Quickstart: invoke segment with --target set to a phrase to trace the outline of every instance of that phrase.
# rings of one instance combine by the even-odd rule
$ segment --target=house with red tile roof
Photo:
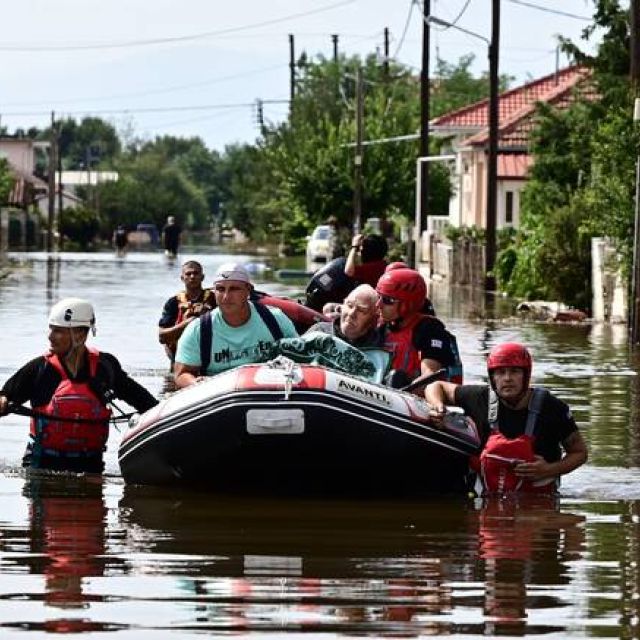
[[[497,162],[497,228],[518,227],[520,218],[520,194],[527,180],[528,171],[534,160],[529,151],[529,136],[536,123],[536,108],[539,103],[547,103],[560,108],[568,106],[579,97],[593,98],[595,94],[590,78],[590,71],[584,67],[572,66],[503,93],[499,97],[498,151]],[[453,226],[474,226],[486,229],[487,164],[489,141],[489,121],[488,98],[433,119],[430,124],[430,135],[447,139],[441,153],[455,155],[454,193],[449,207],[449,223]]]

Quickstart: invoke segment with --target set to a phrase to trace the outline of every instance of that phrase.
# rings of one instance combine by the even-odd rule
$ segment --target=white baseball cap
[[[223,263],[217,270],[213,279],[213,284],[215,284],[229,280],[243,282],[251,284],[249,273],[243,265],[239,263]]]

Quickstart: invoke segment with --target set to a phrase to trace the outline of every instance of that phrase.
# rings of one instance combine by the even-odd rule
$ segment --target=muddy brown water
[[[509,300],[486,300],[480,292],[434,286],[431,291],[438,313],[458,336],[468,381],[483,381],[485,352],[495,343],[509,338],[525,341],[535,354],[534,383],[546,385],[570,404],[591,451],[589,463],[564,479],[559,501],[392,500],[312,500],[218,496],[195,492],[124,486],[117,465],[118,431],[111,435],[104,478],[26,475],[19,465],[28,430],[26,418],[11,415],[0,420],[0,638],[32,639],[64,632],[119,639],[229,637],[457,637],[633,638],[640,636],[640,439],[638,354],[629,352],[624,327],[554,325],[513,319]],[[47,308],[66,295],[83,295],[96,303],[98,334],[93,344],[117,355],[129,372],[157,395],[167,392],[167,362],[157,339],[157,323],[163,302],[179,288],[179,262],[169,262],[159,253],[132,253],[120,260],[109,254],[61,254],[58,261],[41,254],[12,254],[13,273],[0,282],[0,384],[28,359],[45,350]],[[265,257],[234,256],[253,265],[262,290],[299,295],[305,282],[274,280]],[[200,258],[209,274],[230,256],[195,250],[180,257]]]

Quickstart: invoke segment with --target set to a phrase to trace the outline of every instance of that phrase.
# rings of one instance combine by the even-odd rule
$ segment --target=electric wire
[[[342,0],[336,3],[305,12],[301,12],[281,17],[241,26],[194,34],[161,38],[155,38],[144,40],[136,40],[117,43],[85,44],[55,45],[22,45],[0,44],[0,51],[27,52],[42,52],[117,49],[136,47],[143,47],[153,45],[178,43],[211,38],[283,22],[331,10],[355,2],[355,0]]]

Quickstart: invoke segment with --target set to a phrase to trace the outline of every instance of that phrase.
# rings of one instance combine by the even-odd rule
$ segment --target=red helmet
[[[381,295],[391,297],[401,301],[399,311],[402,316],[417,312],[421,309],[425,301],[427,290],[426,284],[420,273],[412,269],[404,267],[385,271],[377,282],[376,291]]]
[[[387,265],[385,269],[385,272],[387,272],[398,269],[405,269],[409,268],[407,264],[403,262],[397,261],[396,262],[392,262]]]
[[[490,378],[493,370],[502,367],[513,367],[525,369],[525,385],[528,386],[533,364],[531,355],[525,346],[519,343],[505,343],[495,346],[491,351],[487,359],[487,368]]]

